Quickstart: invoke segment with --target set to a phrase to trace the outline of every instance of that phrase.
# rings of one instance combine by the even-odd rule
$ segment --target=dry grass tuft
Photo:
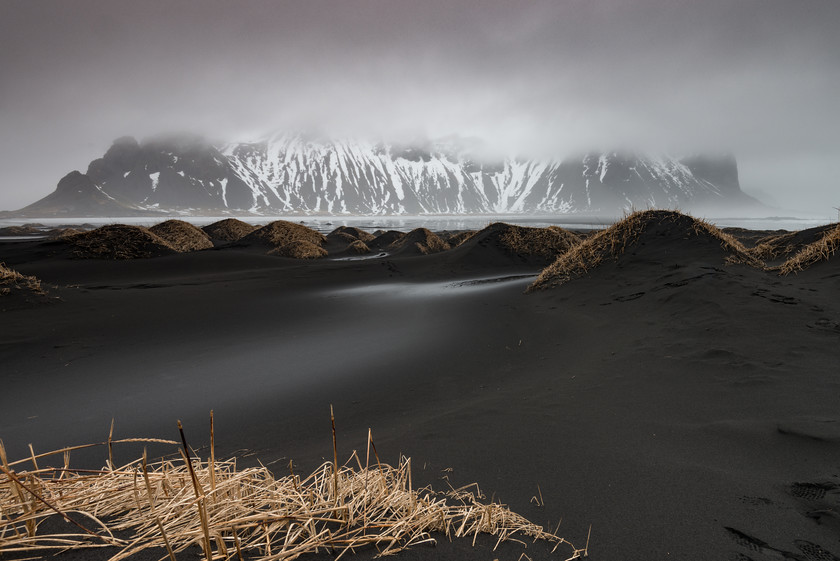
[[[840,247],[840,224],[837,224],[834,228],[826,231],[820,239],[805,246],[792,257],[784,262],[778,269],[781,275],[785,275],[803,270],[819,262],[829,260]]]
[[[215,460],[212,441],[209,461],[193,457],[182,432],[180,459],[166,459],[150,463],[144,456],[119,468],[110,461],[102,470],[76,471],[69,468],[70,448],[10,463],[0,445],[0,552],[42,557],[53,552],[112,546],[119,549],[110,561],[120,561],[151,548],[166,548],[172,560],[190,546],[200,546],[207,560],[247,558],[265,561],[290,561],[308,553],[331,552],[336,559],[362,548],[377,548],[379,556],[390,555],[418,544],[435,543],[434,532],[450,538],[473,538],[484,532],[497,538],[497,544],[505,541],[542,540],[566,549],[571,560],[588,553],[497,503],[485,503],[476,484],[440,493],[429,488],[413,489],[411,459],[402,457],[395,468],[380,461],[369,433],[364,461],[355,451],[343,466],[329,460],[305,478],[294,473],[278,478],[265,467],[238,469],[236,459]],[[48,534],[44,520],[59,517],[67,521],[66,530]],[[63,457],[62,467],[45,467],[45,456]],[[178,446],[172,441],[130,439],[134,443],[153,442]],[[17,471],[31,461],[33,470]],[[107,446],[125,443],[109,439]]]
[[[7,295],[19,290],[31,292],[42,295],[46,293],[40,280],[34,276],[24,275],[13,269],[8,268],[4,263],[0,263],[0,296]]]
[[[308,241],[302,240],[295,240],[270,250],[267,254],[298,259],[316,259],[327,256],[328,252],[323,248]]]
[[[203,230],[189,223],[179,220],[168,220],[150,228],[149,231],[163,239],[179,252],[186,252],[212,248],[213,245],[209,237]]]
[[[743,263],[763,269],[763,264],[753,257],[739,241],[707,222],[675,211],[657,210],[647,210],[632,213],[609,228],[594,235],[573,246],[542,272],[533,284],[529,287],[529,291],[559,286],[597,266],[607,259],[617,260],[627,248],[637,243],[640,237],[651,227],[662,226],[674,228],[672,234],[687,237],[703,237],[718,241],[721,248],[730,254],[726,259],[727,263]]]
[[[425,228],[418,228],[406,234],[392,243],[387,249],[395,251],[407,249],[425,255],[441,252],[450,249],[450,245],[435,234]]]
[[[546,228],[532,228],[505,224],[499,239],[503,248],[516,254],[528,256],[534,255],[549,259],[565,252],[580,241],[576,235],[562,228],[554,226]]]
[[[144,227],[116,224],[105,226],[67,238],[67,242],[71,245],[73,256],[79,258],[125,259],[146,258],[175,253],[178,251],[168,242]]]
[[[350,243],[347,248],[348,252],[353,254],[362,255],[371,253],[371,249],[362,241],[357,239]]]
[[[251,233],[257,229],[257,227],[237,219],[231,218],[215,222],[202,228],[203,231],[212,239],[231,242],[237,241]]]
[[[273,246],[275,249],[295,242],[304,241],[314,245],[319,246],[326,241],[326,237],[318,232],[303,225],[281,220],[270,223],[254,231],[241,239],[242,243],[254,243]]]

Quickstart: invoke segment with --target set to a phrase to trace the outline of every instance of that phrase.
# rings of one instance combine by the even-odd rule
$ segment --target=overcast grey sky
[[[480,136],[497,150],[560,156],[582,149],[624,147],[668,152],[733,151],[739,160],[742,188],[780,206],[832,215],[840,204],[840,0],[572,0],[568,1],[348,0],[269,1],[265,0],[0,0],[0,209],[17,209],[50,193],[63,175],[102,155],[115,137],[190,131],[221,139],[234,139],[278,128],[319,125],[341,132],[398,136],[458,134]]]

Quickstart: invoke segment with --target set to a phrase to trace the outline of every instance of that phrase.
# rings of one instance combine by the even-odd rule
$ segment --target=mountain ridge
[[[476,155],[475,142],[452,137],[404,144],[334,138],[296,133],[279,133],[249,142],[213,144],[196,137],[159,138],[140,143],[130,136],[117,139],[101,158],[91,161],[85,174],[73,172],[74,181],[86,183],[90,199],[86,207],[81,199],[68,206],[82,213],[123,210],[130,213],[221,214],[333,214],[356,215],[618,213],[635,208],[659,207],[693,210],[722,207],[738,210],[758,207],[762,204],[740,190],[736,159],[731,155],[696,155],[680,159],[667,156],[644,156],[626,152],[591,152],[563,159],[541,160],[518,157],[486,159]],[[64,214],[57,191],[15,213],[25,217],[40,213]]]

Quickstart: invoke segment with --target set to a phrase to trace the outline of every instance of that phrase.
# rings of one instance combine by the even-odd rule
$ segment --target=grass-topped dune
[[[493,223],[479,231],[461,234],[453,238],[457,243],[453,251],[458,252],[464,259],[484,262],[488,260],[501,264],[513,261],[531,264],[537,266],[545,266],[559,256],[581,241],[576,235],[560,227],[535,228],[518,226],[505,223]]]
[[[239,244],[270,247],[270,254],[299,259],[326,257],[327,253],[321,246],[328,240],[324,235],[308,227],[288,221],[279,220],[270,223],[256,230],[240,239]]]
[[[44,294],[41,282],[37,277],[22,274],[15,270],[8,267],[3,263],[0,263],[0,296],[4,296],[17,292],[26,292],[40,294]]]
[[[233,218],[229,218],[215,222],[204,227],[202,229],[212,240],[216,240],[224,242],[230,242],[237,241],[256,230],[257,227],[240,220]]]
[[[802,230],[771,235],[760,238],[751,252],[756,258],[770,262],[789,259],[807,246],[819,241],[827,234],[837,227],[836,223]]]
[[[832,258],[840,247],[840,223],[825,228],[821,236],[817,240],[810,243],[801,248],[798,252],[788,259],[778,267],[779,272],[784,275],[797,272],[803,270],[821,262],[827,261]]]
[[[394,241],[384,248],[388,251],[396,254],[421,255],[428,255],[445,251],[450,249],[449,244],[444,241],[436,234],[425,228],[417,228],[399,237],[395,237]],[[375,239],[375,242],[387,234],[387,233]]]
[[[204,231],[193,225],[184,221],[172,219],[161,223],[151,227],[149,231],[163,239],[179,252],[186,252],[212,248],[213,244],[208,235]]]
[[[763,263],[755,258],[737,239],[705,221],[675,211],[659,210],[636,211],[609,228],[585,239],[561,255],[545,269],[531,286],[528,291],[556,287],[582,275],[604,263],[622,260],[629,252],[636,261],[661,262],[665,259],[678,260],[687,255],[699,256],[723,263],[740,263],[763,268]]]
[[[71,246],[71,255],[78,258],[118,259],[116,260],[149,258],[178,253],[177,249],[167,241],[145,227],[119,224],[103,226],[94,230],[74,235],[64,239]]]

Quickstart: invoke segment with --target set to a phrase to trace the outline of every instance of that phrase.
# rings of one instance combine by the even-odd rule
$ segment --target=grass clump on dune
[[[672,240],[698,238],[717,243],[722,250],[728,254],[725,259],[727,263],[742,263],[761,268],[763,264],[753,257],[738,240],[707,222],[675,211],[657,210],[636,211],[607,229],[603,230],[573,246],[544,270],[530,287],[529,291],[559,286],[574,278],[582,275],[607,260],[617,260],[630,247],[635,245],[645,233],[658,228]]]
[[[507,250],[519,255],[536,255],[541,257],[550,258],[565,252],[579,242],[579,238],[574,234],[562,228],[554,226],[543,228],[533,228],[504,224],[505,227],[499,238],[502,246]]]
[[[435,234],[425,228],[418,228],[413,230],[391,244],[387,249],[395,251],[401,250],[426,255],[437,253],[450,249],[450,245]]]
[[[94,230],[74,235],[66,239],[71,246],[73,256],[78,258],[129,259],[146,258],[175,253],[179,251],[165,240],[144,227],[118,224],[103,226]]]
[[[231,242],[237,241],[256,230],[258,227],[234,218],[229,218],[215,222],[202,228],[203,231],[212,239]]]
[[[308,241],[302,240],[296,240],[291,242],[284,244],[269,251],[268,254],[297,259],[316,259],[327,256],[328,252],[323,248]]]
[[[352,242],[348,245],[347,250],[350,253],[358,255],[362,255],[371,253],[371,249],[361,240],[357,239]]]
[[[483,533],[495,536],[498,542],[538,539],[565,549],[568,560],[583,557],[588,553],[497,503],[485,503],[476,484],[441,493],[413,486],[411,460],[402,456],[396,467],[381,462],[369,432],[364,457],[355,452],[344,465],[338,465],[336,444],[333,436],[333,458],[307,476],[296,474],[290,461],[290,474],[279,478],[264,467],[238,469],[236,459],[216,460],[211,420],[210,458],[206,460],[194,457],[181,429],[181,443],[151,439],[108,440],[109,458],[112,446],[128,442],[176,445],[181,455],[149,463],[144,452],[142,457],[118,468],[110,458],[102,470],[74,471],[69,464],[70,448],[9,463],[0,443],[0,552],[42,556],[58,551],[105,547],[117,548],[110,561],[121,561],[151,548],[165,549],[171,561],[191,546],[200,548],[206,561],[247,557],[254,560],[290,561],[308,553],[330,552],[337,558],[367,548],[376,548],[379,556],[389,555],[417,545],[435,543],[435,536],[472,539]],[[42,524],[47,518],[66,520],[65,528],[50,534]],[[46,467],[49,455],[63,459],[61,467]]]
[[[781,274],[785,275],[803,270],[817,263],[827,260],[832,257],[840,247],[840,224],[837,225],[824,233],[820,239],[805,246],[792,257],[784,262],[778,269]]]
[[[475,231],[463,231],[452,235],[445,240],[449,244],[452,249],[462,244],[470,239],[475,236],[479,232]]]
[[[22,274],[15,270],[7,267],[4,263],[0,263],[0,296],[10,294],[14,291],[20,290],[32,292],[38,294],[45,294],[40,280],[36,277]]]
[[[201,229],[184,221],[172,219],[161,223],[151,227],[149,231],[158,236],[166,241],[179,252],[186,252],[212,248],[213,245],[208,235]]]
[[[245,236],[240,240],[244,243],[254,243],[272,246],[276,248],[289,244],[293,242],[303,241],[319,246],[326,241],[326,237],[314,230],[303,225],[281,220],[270,223]]]

